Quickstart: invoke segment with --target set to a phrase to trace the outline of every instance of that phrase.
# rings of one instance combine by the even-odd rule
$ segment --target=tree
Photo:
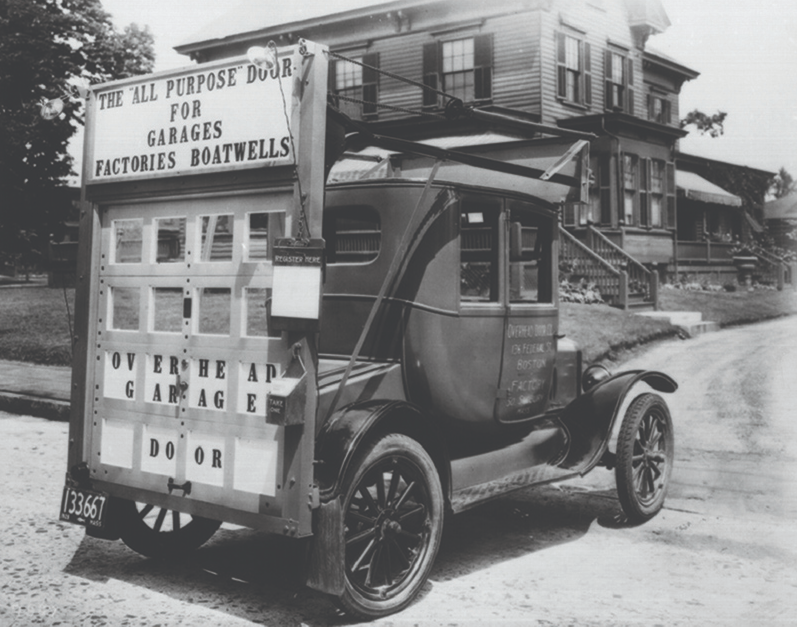
[[[793,178],[785,168],[781,167],[778,173],[775,177],[773,185],[771,190],[775,198],[782,198],[797,190],[797,185]]]
[[[149,72],[154,66],[153,36],[147,27],[141,28],[133,24],[118,33],[99,0],[0,0],[0,262],[3,257],[15,259],[44,250],[51,230],[61,221],[69,203],[65,178],[72,173],[72,161],[67,152],[68,141],[82,122],[82,101],[78,98],[67,99],[63,113],[50,121],[40,117],[42,102],[61,96],[76,83],[97,83]]]
[[[716,138],[724,133],[724,122],[727,116],[726,112],[719,111],[715,114],[709,115],[697,109],[695,109],[687,114],[680,122],[680,128],[684,128],[688,126],[694,126],[700,134],[704,134],[708,133],[711,137]]]

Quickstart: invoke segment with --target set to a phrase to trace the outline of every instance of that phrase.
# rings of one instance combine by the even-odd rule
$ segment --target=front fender
[[[375,433],[402,433],[418,441],[427,451],[435,463],[445,490],[449,484],[450,466],[440,430],[434,421],[413,405],[402,401],[383,401],[375,400],[353,404],[334,413],[321,429],[316,439],[315,456],[316,463],[315,476],[319,486],[321,500],[325,502],[333,498],[339,493],[342,482],[360,446]]]
[[[567,454],[558,466],[584,474],[596,465],[607,448],[609,439],[620,408],[627,394],[636,383],[643,381],[658,392],[671,393],[677,390],[677,383],[666,374],[655,371],[634,370],[615,374],[575,399],[565,407],[560,415],[560,420],[569,437],[569,448]]]

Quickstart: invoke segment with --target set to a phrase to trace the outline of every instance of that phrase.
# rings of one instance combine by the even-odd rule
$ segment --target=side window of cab
[[[464,199],[461,204],[460,219],[460,302],[465,303],[491,303],[499,302],[499,232],[498,228],[501,211],[501,201],[496,199]]]
[[[552,257],[551,253],[553,224],[551,218],[535,213],[529,203],[516,200],[508,200],[509,242],[509,303],[553,303],[552,274]]]
[[[328,264],[364,264],[372,262],[378,257],[381,246],[381,222],[379,213],[375,208],[365,205],[334,207],[324,212],[323,235],[326,242],[326,258]]]

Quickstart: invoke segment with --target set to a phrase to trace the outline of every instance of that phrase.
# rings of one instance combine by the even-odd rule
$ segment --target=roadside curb
[[[69,422],[71,402],[61,400],[49,399],[4,391],[0,391],[0,410],[7,413],[37,417],[55,421]]]

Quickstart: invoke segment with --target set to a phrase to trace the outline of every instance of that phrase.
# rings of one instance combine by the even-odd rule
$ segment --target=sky
[[[797,2],[787,0],[661,0],[672,24],[668,30],[649,39],[648,46],[699,72],[700,77],[683,85],[680,101],[682,115],[696,108],[710,114],[726,110],[725,134],[719,138],[701,137],[695,132],[681,142],[681,151],[776,172],[783,166],[797,179]],[[237,5],[238,0],[135,0],[101,0],[119,29],[132,22],[149,26],[155,37],[156,71],[188,65],[191,60],[171,50]],[[331,12],[365,4],[364,0],[323,0]],[[265,11],[270,5],[284,9],[284,0],[262,0]],[[297,11],[301,11],[302,3],[296,3]]]

